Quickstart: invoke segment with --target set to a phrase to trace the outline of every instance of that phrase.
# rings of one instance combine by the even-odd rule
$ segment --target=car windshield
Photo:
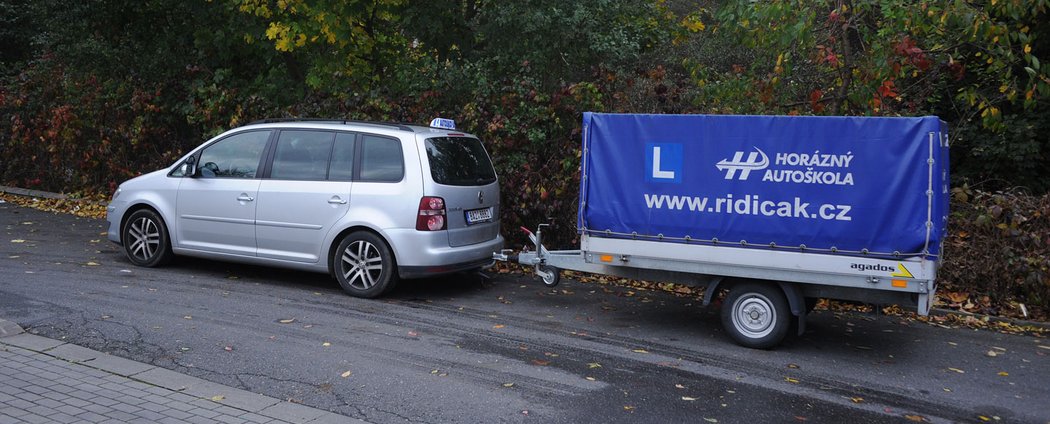
[[[437,137],[426,139],[425,145],[433,179],[436,183],[447,185],[462,186],[469,186],[486,185],[496,181],[496,175],[489,157],[481,143],[478,139],[469,137]]]

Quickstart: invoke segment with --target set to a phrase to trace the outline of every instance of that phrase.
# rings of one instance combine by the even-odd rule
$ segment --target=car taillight
[[[418,212],[416,229],[420,231],[437,231],[446,229],[446,212],[444,200],[440,197],[424,196],[420,202]]]

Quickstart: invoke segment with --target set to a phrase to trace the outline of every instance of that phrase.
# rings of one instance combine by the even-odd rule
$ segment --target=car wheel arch
[[[328,272],[334,276],[335,266],[333,255],[333,251],[338,248],[342,240],[347,236],[353,233],[362,231],[370,233],[376,236],[382,240],[390,250],[395,264],[399,262],[399,255],[396,247],[391,243],[389,238],[382,232],[366,225],[352,225],[341,230],[332,238],[328,246],[326,255],[328,259]]]

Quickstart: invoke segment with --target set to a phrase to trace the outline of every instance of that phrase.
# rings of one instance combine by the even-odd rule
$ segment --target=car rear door
[[[268,258],[311,263],[317,263],[325,250],[321,244],[335,222],[346,214],[351,204],[351,180],[356,138],[355,134],[329,131],[309,130],[281,130],[278,135],[268,178],[261,181],[256,222],[258,256]]]

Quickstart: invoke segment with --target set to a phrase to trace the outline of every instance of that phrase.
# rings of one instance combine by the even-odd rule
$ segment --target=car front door
[[[179,248],[255,257],[257,248],[255,232],[256,200],[260,183],[258,173],[272,130],[239,132],[213,143],[202,150],[199,156],[197,173],[191,178],[185,178],[180,185],[176,202],[177,216],[177,244]]]

